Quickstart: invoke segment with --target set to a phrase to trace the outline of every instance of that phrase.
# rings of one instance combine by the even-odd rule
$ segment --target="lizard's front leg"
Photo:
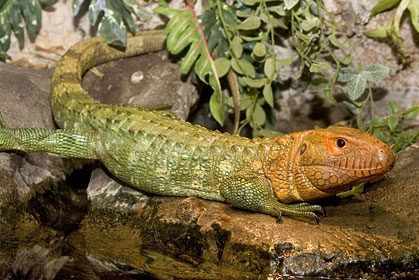
[[[220,190],[221,194],[227,203],[239,208],[256,212],[267,214],[278,218],[279,220],[282,215],[304,217],[310,217],[315,219],[318,224],[319,218],[314,212],[324,213],[322,207],[317,205],[312,205],[308,203],[285,204],[278,201],[273,192],[269,180],[264,177],[258,176],[251,177],[249,178],[237,176],[233,176],[219,183]]]

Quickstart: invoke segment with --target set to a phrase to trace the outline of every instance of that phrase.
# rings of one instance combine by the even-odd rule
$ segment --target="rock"
[[[407,275],[419,276],[418,208],[417,203],[419,191],[417,183],[419,174],[416,163],[419,159],[419,144],[399,153],[395,168],[378,183],[367,189],[366,193],[356,197],[339,201],[331,199],[326,207],[327,217],[322,217],[319,227],[314,221],[285,217],[278,224],[273,217],[235,209],[224,203],[212,202],[196,198],[180,198],[142,195],[120,185],[99,169],[94,172],[95,180],[89,184],[88,192],[92,206],[77,232],[72,232],[72,238],[83,240],[82,245],[72,244],[85,252],[93,266],[105,267],[108,272],[130,273],[134,271],[149,274],[159,279],[185,278],[190,279],[260,279],[268,277],[294,276],[342,278],[385,278]]]
[[[179,71],[179,65],[169,62],[167,50],[147,55],[115,61],[97,67],[98,71],[106,73],[101,79],[90,71],[86,74],[82,85],[97,99],[106,104],[138,104],[144,107],[153,107],[163,105],[172,105],[171,111],[179,118],[185,120],[189,114],[191,109],[196,103],[199,97],[197,91],[194,86],[181,80],[181,75]]]

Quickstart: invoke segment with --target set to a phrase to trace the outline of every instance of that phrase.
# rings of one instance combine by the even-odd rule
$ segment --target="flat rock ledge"
[[[280,279],[285,276],[382,279],[403,277],[414,278],[419,276],[418,207],[418,180],[417,163],[419,155],[419,146],[417,144],[398,154],[396,167],[379,182],[369,187],[364,194],[349,199],[326,201],[327,217],[322,217],[319,226],[312,220],[283,217],[279,223],[275,218],[266,215],[237,210],[226,204],[194,198],[185,198],[149,196],[122,185],[111,178],[101,169],[94,169],[87,191],[88,206],[84,216],[79,218],[77,226],[64,236],[56,228],[39,223],[28,228],[41,234],[50,242],[39,242],[35,244],[19,244],[12,266],[14,275],[31,278],[50,279],[108,279],[115,276],[124,279],[138,279],[138,273],[147,279],[262,279]]]

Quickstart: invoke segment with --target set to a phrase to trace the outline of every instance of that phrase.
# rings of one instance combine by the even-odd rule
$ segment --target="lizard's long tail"
[[[126,49],[118,49],[108,45],[103,37],[99,37],[79,42],[70,48],[57,64],[51,82],[51,101],[52,111],[57,124],[61,127],[73,127],[74,122],[78,122],[82,114],[88,112],[90,107],[101,104],[91,97],[87,91],[83,89],[81,83],[84,72],[94,66],[108,61],[137,55],[160,50],[164,48],[165,36],[160,29],[153,31],[142,31],[133,36],[128,37]]]

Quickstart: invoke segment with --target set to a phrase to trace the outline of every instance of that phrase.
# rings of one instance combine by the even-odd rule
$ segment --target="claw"
[[[315,219],[317,223],[318,226],[319,224],[319,220],[318,216],[314,213],[312,215],[314,219],[315,217]]]
[[[326,216],[326,212],[324,208],[322,207],[320,212],[324,218]]]
[[[281,222],[282,213],[281,211],[277,218],[277,223]]]

